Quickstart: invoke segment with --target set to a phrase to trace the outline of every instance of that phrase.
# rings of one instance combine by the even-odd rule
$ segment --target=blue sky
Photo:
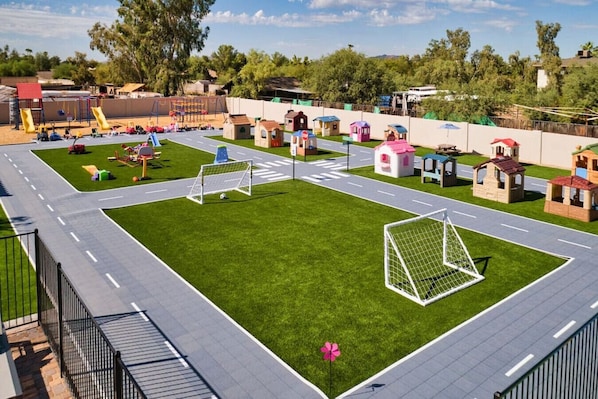
[[[590,41],[598,46],[598,1],[583,0],[327,0],[217,0],[203,24],[210,27],[210,33],[202,54],[209,55],[223,44],[228,44],[245,53],[252,49],[264,51],[269,54],[276,52],[314,59],[320,58],[350,44],[357,51],[369,56],[385,54],[408,55],[423,54],[431,41],[446,38],[446,31],[462,28],[470,33],[471,39],[470,53],[488,45],[505,58],[517,51],[523,56],[533,57],[537,54],[535,21],[561,24],[561,29],[556,40],[562,59],[574,56],[582,44]],[[19,0],[12,1],[0,0],[0,44],[24,53],[26,48],[36,52],[47,51],[50,56],[58,55],[62,60],[78,51],[88,54],[88,59],[104,60],[103,54],[90,51],[87,30],[97,21],[110,25],[117,17],[116,10],[119,4],[116,0],[91,1]]]

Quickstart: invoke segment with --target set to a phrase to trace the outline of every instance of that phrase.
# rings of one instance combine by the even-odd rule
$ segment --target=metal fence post
[[[64,374],[64,358],[63,335],[63,303],[62,280],[62,274],[61,265],[60,261],[57,265],[57,294],[58,312],[57,316],[58,322],[59,345],[58,354],[60,365],[60,375],[63,376]]]
[[[38,229],[34,229],[34,252],[35,256],[34,263],[35,267],[36,283],[37,320],[37,324],[41,326],[42,315],[42,311],[41,294],[42,290],[41,283],[41,271],[40,250]]]
[[[123,399],[123,373],[121,361],[121,355],[120,351],[115,351],[113,359],[114,359],[113,372],[114,373],[113,378],[115,398],[118,399]]]

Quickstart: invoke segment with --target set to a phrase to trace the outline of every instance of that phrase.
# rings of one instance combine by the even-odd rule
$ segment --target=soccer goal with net
[[[217,193],[223,193],[235,190],[251,196],[252,184],[252,170],[253,160],[244,160],[202,165],[200,171],[193,184],[187,198],[201,204],[204,204],[205,195]]]
[[[448,217],[446,209],[442,209],[428,214],[389,224],[384,226],[385,255],[385,283],[388,288],[424,306],[474,284],[484,279],[477,269],[467,249],[458,233]]]

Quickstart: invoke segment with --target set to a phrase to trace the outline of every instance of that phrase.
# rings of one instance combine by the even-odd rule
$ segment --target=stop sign
[[[302,138],[305,142],[306,141],[308,140],[309,132],[305,130],[302,133]]]

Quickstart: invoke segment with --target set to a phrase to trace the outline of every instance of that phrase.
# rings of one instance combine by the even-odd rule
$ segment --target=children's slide
[[[111,128],[106,119],[101,107],[91,107],[91,109],[97,122],[99,126],[102,130],[110,130]]]
[[[20,111],[21,120],[23,125],[24,131],[27,133],[36,133],[35,123],[34,122],[32,114],[30,108],[21,108]]]
[[[155,132],[151,132],[153,133],[150,133],[149,138],[153,147],[160,147],[161,145],[161,144]]]

